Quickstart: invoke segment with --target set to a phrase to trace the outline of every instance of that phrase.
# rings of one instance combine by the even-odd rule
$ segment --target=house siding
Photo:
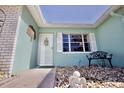
[[[112,62],[114,66],[123,67],[124,67],[124,41],[123,43],[124,39],[124,22],[123,24],[121,18],[117,17],[113,17],[115,16],[111,17],[107,20],[100,26],[96,29],[96,35],[98,42],[97,41],[98,45],[98,49],[101,50],[106,51],[113,54]]]
[[[37,57],[37,43],[38,39],[37,34],[38,28],[36,24],[31,15],[26,7],[27,6],[23,6],[23,8],[21,18],[19,29],[19,33],[17,34],[19,34],[17,38],[16,50],[15,55],[13,67],[13,69],[12,73],[15,74],[18,72],[18,73],[31,68],[36,67]],[[27,33],[27,29],[29,25],[32,25],[34,28],[36,32],[36,40],[31,40],[31,38],[27,35],[26,31]]]
[[[43,28],[39,29],[39,33],[53,33],[54,37],[54,41],[53,54],[53,58],[54,66],[75,66],[73,65],[80,66],[87,66],[88,65],[88,61],[86,57],[86,54],[88,53],[73,53],[65,54],[58,52],[57,51],[57,34],[58,32],[69,33],[82,33],[93,32],[94,34],[95,30],[96,29],[67,29],[69,28],[66,29],[62,28],[64,29],[60,28],[61,29],[57,28],[53,29],[54,28],[46,29],[41,29]]]
[[[0,70],[4,71],[6,74],[10,75],[12,70],[13,60],[15,54],[16,40],[16,36],[17,30],[16,32],[17,27],[18,19],[21,14],[21,6],[9,6],[5,5],[7,6],[3,5],[3,7],[1,4],[0,9],[1,9],[5,12],[6,16],[6,19],[1,33],[0,34]]]

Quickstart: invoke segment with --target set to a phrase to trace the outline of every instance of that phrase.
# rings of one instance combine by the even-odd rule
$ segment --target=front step
[[[38,66],[38,68],[55,68],[55,66]]]

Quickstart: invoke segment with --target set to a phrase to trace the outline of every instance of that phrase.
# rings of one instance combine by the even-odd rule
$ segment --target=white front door
[[[39,60],[38,65],[41,66],[53,66],[53,34],[49,33],[42,33],[44,34],[40,34],[39,39],[39,59],[38,57]]]

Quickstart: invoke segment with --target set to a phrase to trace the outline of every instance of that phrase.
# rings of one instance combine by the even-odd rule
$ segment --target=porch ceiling
[[[104,5],[41,5],[40,8],[41,12],[42,12],[44,17],[47,22],[47,23],[56,24],[95,24],[98,19],[112,6]]]
[[[54,6],[56,5],[30,5],[32,6],[27,6],[27,7],[32,15],[36,22],[39,27],[54,28],[96,28],[98,26],[105,20],[109,17],[111,11],[113,11],[117,10],[117,9],[122,6],[118,6],[104,5],[77,5],[73,6],[75,5],[68,6],[60,5]]]

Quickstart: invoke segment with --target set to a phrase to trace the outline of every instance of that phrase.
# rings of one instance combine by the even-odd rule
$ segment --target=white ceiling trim
[[[40,10],[40,6],[38,5],[27,5],[27,7],[34,19],[39,27],[46,28],[95,28],[99,26],[101,24],[110,16],[110,12],[113,11],[114,11],[121,7],[121,6],[118,5],[117,7],[117,5],[113,6],[112,6],[98,19],[95,24],[53,24],[47,23],[41,11]]]
[[[109,14],[113,11],[115,11],[121,7],[121,5],[115,5],[114,7],[114,5],[108,9],[96,22],[94,25],[97,27],[100,25],[112,15]]]

